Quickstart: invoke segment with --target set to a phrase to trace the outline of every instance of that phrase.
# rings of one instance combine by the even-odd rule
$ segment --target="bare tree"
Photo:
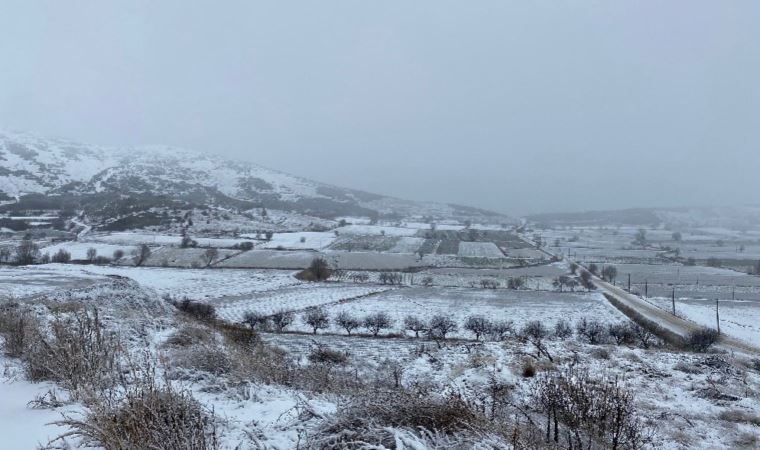
[[[136,266],[140,266],[150,257],[151,251],[149,247],[145,244],[143,244],[138,248],[133,251],[133,260]]]
[[[610,265],[603,267],[601,274],[603,279],[609,282],[614,282],[617,276],[618,272],[616,267]]]
[[[489,335],[492,339],[498,341],[502,341],[506,340],[508,336],[514,333],[514,322],[507,320],[503,320],[499,321],[493,321],[490,326]]]
[[[248,312],[244,314],[243,322],[248,325],[249,325],[251,329],[266,329],[269,322],[269,318],[267,315],[257,312]]]
[[[39,256],[39,249],[37,245],[29,238],[24,238],[16,248],[16,257],[15,262],[19,265],[24,265],[33,264]]]
[[[559,292],[563,292],[563,288],[568,285],[571,279],[570,277],[565,275],[561,275],[553,280],[553,286],[559,290]]]
[[[479,341],[482,336],[489,333],[491,329],[492,325],[489,320],[482,316],[469,316],[464,323],[464,328],[474,334],[476,341]]]
[[[280,310],[271,315],[271,320],[275,328],[278,332],[282,332],[293,322],[294,318],[294,313],[282,310]]]
[[[317,334],[317,331],[321,329],[328,329],[330,321],[328,315],[323,309],[314,309],[309,311],[302,316],[303,322],[312,328],[313,334]]]
[[[607,334],[607,331],[605,327],[602,323],[595,320],[588,321],[585,317],[579,320],[576,325],[576,332],[578,336],[583,338],[591,344],[598,344],[604,341]]]
[[[554,332],[554,336],[559,339],[565,339],[573,335],[573,331],[571,326],[565,319],[561,319],[555,323]]]
[[[549,361],[554,361],[546,346],[544,341],[549,335],[548,329],[539,321],[530,321],[522,328],[520,336],[532,344],[536,350],[538,359],[542,355],[546,356]]]
[[[65,250],[61,247],[52,257],[52,262],[57,263],[67,263],[70,261],[71,257],[70,253]]]
[[[383,312],[379,312],[366,316],[363,321],[363,325],[372,335],[376,337],[381,330],[389,328],[392,326],[392,321],[387,313]]]
[[[87,253],[86,251],[87,260],[92,263],[96,259],[97,255],[97,250],[98,249],[90,247],[92,248],[88,248]]]
[[[335,318],[335,323],[342,328],[346,330],[347,333],[350,337],[352,330],[358,329],[361,324],[359,320],[346,311],[341,311]]]
[[[437,339],[441,339],[445,340],[447,334],[454,332],[458,329],[458,325],[450,317],[441,315],[436,315],[431,318],[427,331],[430,337]]]
[[[210,248],[206,249],[202,256],[202,260],[206,266],[204,267],[208,267],[218,258],[219,254],[218,250],[215,248]]]
[[[404,329],[415,333],[415,337],[419,338],[419,333],[427,330],[427,327],[425,323],[417,317],[412,315],[407,315],[404,320]]]

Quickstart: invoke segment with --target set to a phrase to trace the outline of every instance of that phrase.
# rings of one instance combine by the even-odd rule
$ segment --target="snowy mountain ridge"
[[[231,199],[250,202],[267,207],[319,214],[323,209],[325,215],[347,213],[354,207],[359,214],[374,211],[379,214],[416,215],[428,215],[445,217],[468,216],[494,217],[503,222],[506,218],[502,215],[478,209],[438,203],[410,201],[324,184],[263,167],[252,163],[228,160],[185,149],[157,145],[134,147],[109,147],[85,144],[59,139],[48,139],[25,133],[0,131],[0,199],[17,199],[27,194],[60,195],[89,195],[101,193],[138,194],[177,196],[192,193],[205,198],[225,196]]]

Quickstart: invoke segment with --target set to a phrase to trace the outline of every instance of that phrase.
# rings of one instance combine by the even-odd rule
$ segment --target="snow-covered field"
[[[407,228],[390,226],[372,225],[348,225],[335,229],[342,235],[376,235],[397,236],[413,236],[417,233],[417,229],[413,228]]]
[[[144,244],[152,246],[179,246],[182,240],[182,236],[178,235],[158,234],[135,232],[113,232],[115,233],[88,234],[85,241],[96,242],[119,245],[139,245]],[[238,238],[213,238],[189,236],[201,247],[220,247],[218,248],[230,247],[245,242],[252,242],[252,240],[244,237]]]
[[[143,286],[153,289],[160,295],[169,295],[176,298],[189,298],[195,300],[213,299],[234,296],[243,296],[258,292],[278,289],[302,284],[292,276],[292,271],[265,270],[207,269],[189,269],[146,267],[49,264],[47,265],[0,269],[0,286],[17,297],[26,296],[49,292],[63,288],[75,288],[82,287],[103,279],[108,275],[116,275],[133,279]]]
[[[494,243],[490,242],[463,242],[465,241],[459,243],[458,256],[463,257],[490,258],[501,258],[505,256]]]
[[[87,253],[90,248],[95,248],[97,256],[103,256],[109,258],[113,258],[114,252],[121,250],[125,255],[129,255],[137,247],[129,245],[106,244],[91,242],[60,242],[41,248],[40,252],[44,254],[46,253],[52,257],[61,249],[70,253],[72,259],[78,259],[82,260],[87,259]]]
[[[255,312],[268,315],[280,310],[291,311],[297,311],[309,308],[332,304],[387,291],[389,287],[377,286],[355,286],[336,284],[332,285],[318,284],[307,284],[257,293],[247,296],[242,296],[238,298],[227,298],[210,303],[215,306],[219,317],[232,322],[241,322],[247,312]]]
[[[354,301],[333,305],[326,309],[333,317],[343,310],[359,317],[378,312],[388,313],[396,323],[391,331],[401,332],[403,319],[408,315],[415,315],[425,320],[435,315],[443,315],[450,316],[461,325],[468,315],[481,315],[492,320],[512,320],[518,327],[531,320],[539,320],[548,326],[553,326],[555,322],[561,319],[573,322],[583,317],[608,322],[615,322],[627,319],[606,301],[601,294],[540,292],[528,291],[440,288],[428,288],[418,287],[390,291]],[[469,334],[460,329],[455,335],[465,337]],[[333,325],[333,331],[340,332],[340,328]],[[305,331],[307,327],[301,325]]]
[[[320,250],[326,248],[335,241],[336,237],[333,232],[295,232],[291,233],[274,233],[272,240],[258,246],[258,248],[271,249],[275,249],[279,248],[301,250]]]
[[[415,255],[400,253],[354,252],[322,251],[324,252],[301,251],[253,250],[239,254],[220,263],[215,267],[253,268],[303,269],[309,265],[314,258],[320,257],[324,258],[334,266],[342,269],[359,270],[398,270],[419,265],[420,263]]]

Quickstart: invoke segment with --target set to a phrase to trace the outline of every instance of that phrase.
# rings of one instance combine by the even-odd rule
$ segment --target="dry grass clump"
[[[83,419],[77,419],[67,416],[57,424],[72,429],[60,438],[73,437],[81,438],[85,447],[97,447],[109,450],[142,449],[183,450],[211,450],[220,448],[215,426],[213,413],[209,414],[205,413],[198,402],[187,392],[174,390],[169,384],[159,384],[152,379],[142,381],[128,390],[123,400],[113,403],[100,399],[92,404]]]
[[[17,304],[7,304],[0,306],[0,335],[3,339],[3,350],[6,356],[17,358],[23,354],[25,339],[28,333],[27,329],[35,323],[34,319],[27,311],[23,311]]]
[[[116,335],[104,331],[97,309],[76,312],[66,317],[57,317],[45,326],[34,320],[28,320],[23,329],[23,348],[20,356],[24,364],[27,376],[32,381],[50,380],[60,383],[76,399],[94,392],[110,388],[117,383],[120,373],[119,364],[122,347]]]
[[[750,412],[738,409],[732,409],[728,410],[725,410],[720,413],[718,417],[722,420],[735,423],[743,423],[752,425],[756,426],[760,426],[760,416],[753,414]]]
[[[166,346],[177,347],[187,347],[199,344],[212,342],[214,337],[212,332],[208,328],[191,325],[185,325],[170,336],[166,341]]]
[[[429,437],[438,433],[451,434],[464,431],[481,432],[489,431],[493,428],[491,423],[483,416],[472,409],[462,400],[456,397],[439,398],[423,397],[401,391],[372,391],[354,399],[349,406],[341,411],[312,437],[309,448],[321,449],[336,448],[396,448],[396,440],[392,428],[404,430],[408,433],[413,431],[427,433]]]
[[[345,353],[331,349],[325,345],[319,344],[312,348],[307,358],[313,364],[327,364],[342,365],[348,362],[348,358]]]

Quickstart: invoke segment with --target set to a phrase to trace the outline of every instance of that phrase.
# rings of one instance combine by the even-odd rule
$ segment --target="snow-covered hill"
[[[405,216],[426,215],[443,218],[467,217],[472,218],[488,218],[493,222],[509,221],[506,217],[483,210],[438,203],[409,201],[323,184],[245,162],[226,160],[198,152],[164,146],[122,147],[111,148],[56,139],[48,139],[24,133],[0,131],[0,200],[17,199],[27,194],[86,196],[111,193],[121,195],[140,194],[188,199],[202,203],[230,201],[241,201],[274,209],[289,210],[325,217],[355,213],[362,215],[372,214]]]

